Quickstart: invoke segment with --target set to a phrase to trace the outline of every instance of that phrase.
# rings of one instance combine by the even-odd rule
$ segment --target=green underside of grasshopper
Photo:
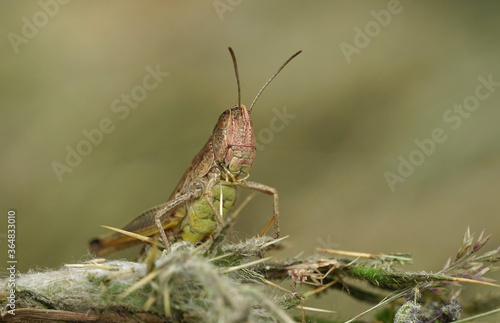
[[[196,243],[204,240],[207,236],[209,234],[214,231],[218,223],[215,214],[205,198],[200,198],[200,199],[184,207],[180,207],[175,213],[186,214],[186,215],[180,225],[180,238],[185,241]],[[214,186],[212,200],[214,205],[222,209],[221,215],[224,219],[227,213],[234,203],[236,191],[235,187],[231,185],[225,185],[221,183]],[[222,198],[222,206],[221,203],[221,196]]]

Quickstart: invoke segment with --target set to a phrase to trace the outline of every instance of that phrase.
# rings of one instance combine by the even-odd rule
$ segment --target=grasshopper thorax
[[[223,112],[219,118],[212,135],[213,150],[216,163],[221,168],[221,174],[225,179],[235,181],[240,181],[245,179],[249,176],[248,172],[255,159],[256,149],[256,142],[249,110],[243,105],[235,105]]]

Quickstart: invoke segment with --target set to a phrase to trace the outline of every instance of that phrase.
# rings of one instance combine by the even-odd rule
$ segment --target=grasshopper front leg
[[[269,195],[273,195],[274,201],[274,212],[273,216],[269,221],[264,228],[260,233],[259,236],[265,235],[272,223],[276,231],[276,238],[278,238],[280,234],[279,227],[279,218],[278,197],[278,193],[276,189],[267,185],[255,182],[249,182],[245,181],[240,184],[241,187],[255,190]]]
[[[155,221],[162,240],[164,244],[167,251],[170,251],[170,242],[167,236],[163,227],[161,219],[164,215],[190,200],[200,197],[203,193],[203,185],[198,182],[193,185],[191,190],[187,193],[181,195],[166,204],[164,208],[159,211],[155,216]]]
[[[219,225],[222,225],[224,221],[222,217],[222,210],[217,209],[214,204],[212,199],[213,195],[213,189],[215,185],[219,182],[221,172],[220,171],[217,167],[212,168],[212,169],[208,175],[209,179],[208,183],[205,190],[204,197],[214,213],[217,221]],[[221,196],[221,203],[223,203],[223,199]]]

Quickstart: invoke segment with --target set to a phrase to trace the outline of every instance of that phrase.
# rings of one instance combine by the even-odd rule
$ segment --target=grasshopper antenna
[[[252,110],[252,108],[263,91],[269,84],[281,71],[289,62],[302,52],[302,49],[294,54],[283,64],[281,66],[277,71],[264,85],[257,94],[250,107],[251,108],[248,109],[250,113]],[[235,62],[236,65],[235,59],[232,60]]]
[[[238,107],[241,107],[241,92],[240,85],[239,76],[236,58],[233,49],[230,47],[228,47],[229,50],[232,57],[232,59],[234,67],[237,83],[238,93]]]

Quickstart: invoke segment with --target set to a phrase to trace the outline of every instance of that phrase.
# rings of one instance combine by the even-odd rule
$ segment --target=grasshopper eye
[[[226,129],[229,127],[231,119],[231,114],[230,110],[226,110],[219,118],[217,125],[218,128],[221,129]]]

